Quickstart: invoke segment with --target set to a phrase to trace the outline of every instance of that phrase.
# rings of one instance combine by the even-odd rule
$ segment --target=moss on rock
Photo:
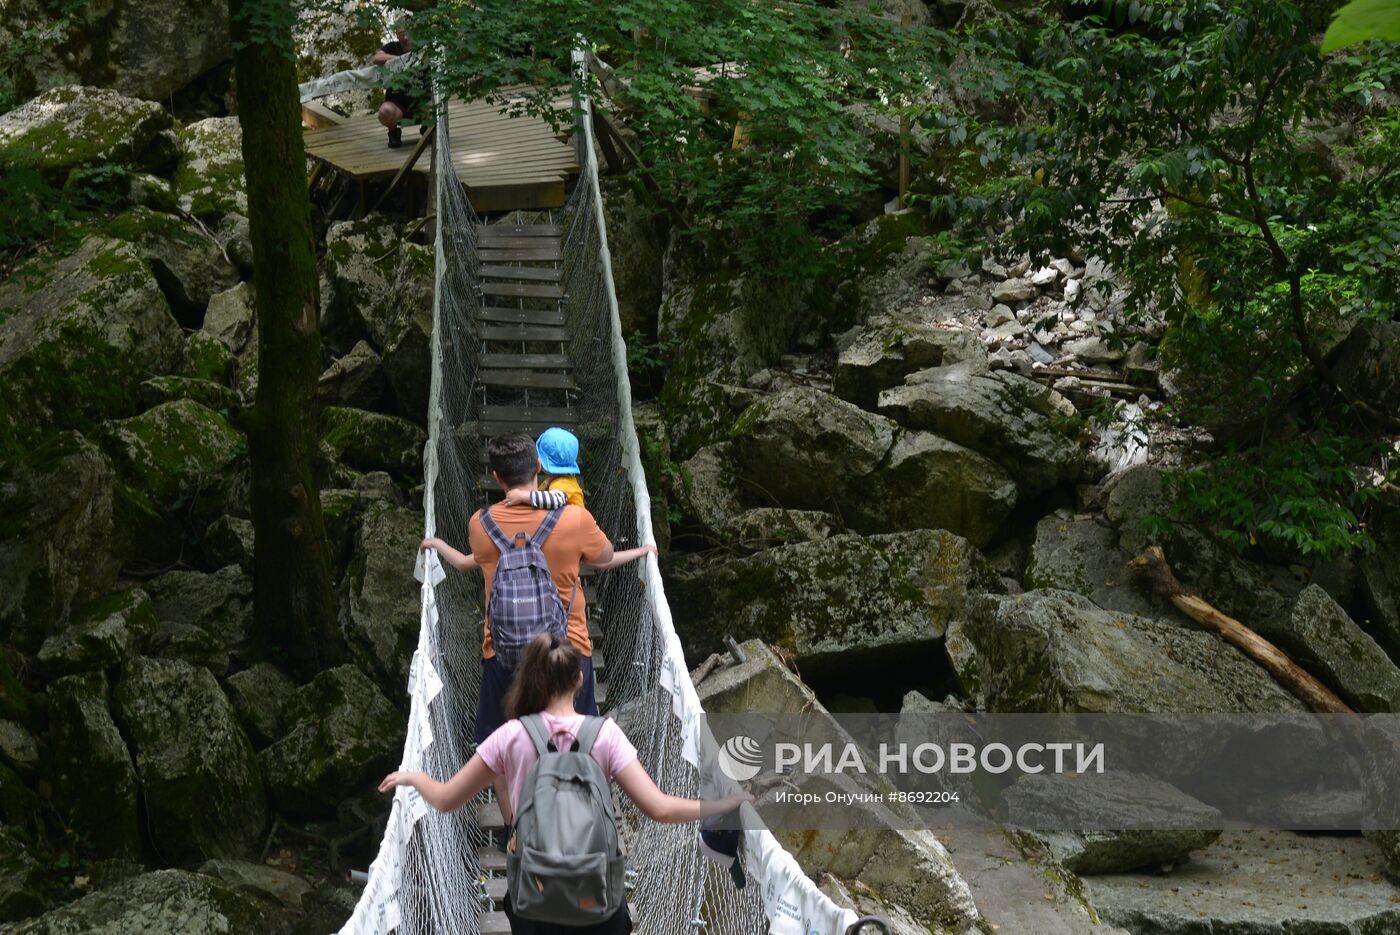
[[[355,409],[328,407],[321,413],[322,442],[331,448],[338,459],[355,468],[371,471],[384,470],[405,478],[416,477],[421,473],[423,451],[428,435],[418,426],[402,418]]]
[[[140,589],[131,589],[111,594],[83,608],[74,618],[70,626],[46,640],[38,652],[38,658],[49,677],[102,669],[115,665],[136,652],[142,641],[158,628],[155,608],[146,592]]]
[[[64,180],[72,170],[88,166],[117,165],[144,171],[162,171],[171,167],[180,153],[170,114],[157,103],[132,98],[103,87],[67,86],[52,89],[0,117],[0,167],[31,167],[54,179]]]

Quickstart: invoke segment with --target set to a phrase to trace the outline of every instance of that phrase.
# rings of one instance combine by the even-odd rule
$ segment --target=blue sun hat
[[[557,475],[576,475],[582,473],[577,463],[579,448],[579,441],[573,433],[558,427],[551,427],[543,432],[536,441],[537,452],[544,472]]]

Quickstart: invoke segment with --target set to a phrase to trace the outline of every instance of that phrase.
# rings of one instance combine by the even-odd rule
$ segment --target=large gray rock
[[[382,44],[383,25],[378,16],[365,16],[368,11],[351,0],[336,4],[321,3],[299,7],[293,34],[296,51],[298,81],[302,82],[365,66]],[[366,88],[349,90],[319,98],[320,102],[341,113],[349,115],[373,113],[377,106],[375,90]]]
[[[1364,632],[1319,585],[1309,585],[1299,596],[1285,630],[1276,636],[1276,642],[1307,670],[1333,688],[1359,711],[1378,713],[1400,713],[1400,670],[1373,638]]]
[[[641,185],[635,177],[610,178],[602,179],[603,205],[610,252],[613,259],[612,271],[623,335],[626,339],[639,332],[645,336],[654,335],[657,325],[657,315],[662,296],[663,264],[667,240],[667,223],[664,214],[647,204]]]
[[[74,254],[48,266],[18,273],[0,287],[0,438],[17,429],[84,428],[96,420],[131,415],[135,410],[138,385],[151,375],[176,371],[185,355],[182,334],[149,267],[127,243],[95,235],[85,239]]]
[[[1262,669],[1212,634],[1103,610],[1081,595],[1058,591],[1033,591],[1013,596],[984,595],[970,599],[966,615],[952,619],[945,644],[957,675],[969,694],[982,696],[984,709],[993,712],[1140,713],[1269,713],[1307,710],[1304,705],[1276,683]]]
[[[1166,600],[1144,592],[1128,574],[1126,566],[1131,557],[1119,544],[1119,531],[1101,515],[1071,515],[1059,510],[1042,518],[1037,524],[1024,576],[1024,586],[1028,589],[1055,589],[1082,594],[1104,609],[1190,626],[1190,621]]]
[[[354,659],[373,677],[382,690],[397,698],[407,683],[410,662],[419,637],[421,590],[411,573],[415,554],[423,535],[423,515],[408,509],[379,503],[369,506],[361,520],[344,586],[349,593],[342,602],[342,628]],[[475,639],[477,635],[464,625],[462,639]]]
[[[910,374],[928,368],[963,362],[986,365],[987,353],[979,336],[971,332],[940,327],[930,322],[880,316],[844,335],[838,341],[838,355],[833,375],[833,390],[837,395],[866,409],[875,409],[880,392],[899,385]]]
[[[744,412],[735,427],[734,453],[742,482],[764,492],[787,508],[825,510],[869,496],[865,479],[882,465],[895,441],[897,427],[887,418],[865,412],[853,404],[811,387],[795,387],[755,403]]]
[[[180,530],[188,518],[199,531],[220,515],[247,511],[241,472],[246,470],[246,441],[223,415],[185,398],[160,405],[131,418],[103,424],[98,439],[111,458],[139,517],[130,532],[138,550],[151,558],[178,553]]]
[[[158,104],[128,97],[114,90],[99,87],[69,86],[53,88],[0,117],[0,165],[33,167],[62,183],[73,169],[113,164],[143,171],[161,172],[171,167],[180,153],[170,114]]]
[[[240,355],[250,347],[255,338],[255,294],[251,283],[241,282],[224,290],[211,295],[201,327],[203,333],[219,341],[234,355]]]
[[[1207,826],[1221,821],[1220,812],[1155,777],[1125,772],[1076,775],[1056,774],[1026,775],[1019,778],[1002,795],[1007,820],[1014,825],[1066,828],[1097,827],[1119,815],[1130,830],[1054,831],[1038,832],[1059,863],[1072,872],[1082,874],[1122,872],[1182,862],[1193,852],[1212,844],[1221,834]]]
[[[165,573],[150,581],[147,586],[153,598],[156,614],[162,624],[195,627],[208,633],[221,648],[237,651],[245,647],[251,636],[253,605],[253,580],[239,565],[230,565],[211,573],[178,570]]]
[[[113,469],[105,454],[77,433],[60,433],[23,459],[0,460],[0,597],[0,639],[11,640],[27,651],[36,651],[47,635],[69,618],[70,609],[105,593],[115,579],[123,556],[113,547],[115,494]]]
[[[355,409],[331,407],[321,413],[322,442],[332,450],[338,459],[351,466],[365,471],[385,471],[413,478],[421,473],[423,452],[428,435],[418,425],[399,417]]]
[[[674,495],[677,503],[686,517],[698,524],[707,536],[717,542],[724,541],[730,524],[744,509],[739,497],[737,471],[732,443],[720,442],[702,448],[679,466]]]
[[[283,812],[306,816],[334,815],[339,803],[368,789],[372,781],[400,760],[404,721],[371,680],[354,666],[346,665],[325,671],[292,694],[284,706],[284,718],[289,727],[285,736],[262,752],[259,758],[273,800]]]
[[[384,352],[410,319],[424,313],[431,314],[433,287],[433,250],[405,239],[401,227],[378,215],[333,224],[327,233],[320,289],[323,333],[333,347],[351,348],[357,339],[366,338],[376,350]]]
[[[138,254],[149,264],[175,315],[185,324],[192,327],[202,322],[212,295],[234,287],[239,282],[238,271],[225,255],[222,247],[198,227],[174,215],[137,207],[113,219],[106,225],[109,231],[132,245]]]
[[[143,382],[138,389],[138,401],[142,408],[152,408],[180,400],[189,400],[214,411],[226,413],[241,407],[242,401],[237,391],[225,385],[208,380],[185,376],[168,375],[152,378]]]
[[[389,389],[380,358],[366,341],[360,341],[345,355],[335,360],[319,377],[317,391],[318,399],[323,406],[345,407],[366,410],[380,410],[384,408]]]
[[[848,487],[842,508],[853,527],[866,533],[894,529],[939,528],[964,536],[979,548],[992,541],[1018,500],[1017,485],[998,464],[972,450],[929,432],[907,431],[900,434],[886,461],[861,484]]]
[[[150,833],[164,859],[178,863],[194,863],[213,857],[238,857],[259,852],[266,820],[266,802],[254,752],[229,702],[212,675],[183,661],[136,658],[125,665],[116,693],[117,710],[125,733],[133,742]]]
[[[7,765],[21,775],[32,778],[37,771],[39,764],[39,749],[34,737],[21,723],[10,720],[0,720],[0,764]]]
[[[137,652],[143,640],[156,631],[158,622],[154,606],[146,592],[139,589],[118,592],[86,607],[75,616],[71,625],[45,641],[38,653],[38,659],[46,673],[51,677],[102,669],[115,665]]]
[[[885,315],[906,320],[929,312],[925,302],[930,298],[934,249],[926,235],[927,221],[917,211],[877,217],[851,231],[830,247],[829,254],[836,269],[833,276],[838,282],[832,297],[832,315],[835,329],[842,330],[859,322]]]
[[[50,755],[47,766],[48,778],[54,789],[53,800],[96,856],[139,859],[141,842],[138,820],[138,783],[131,756],[110,712],[107,681],[100,671],[57,679],[48,686]]]
[[[297,689],[295,682],[270,663],[260,662],[228,677],[224,684],[224,689],[255,747],[261,749],[285,735],[283,711],[287,701]]]
[[[1359,325],[1353,329],[1338,351],[1333,369],[1342,388],[1357,398],[1364,400],[1378,411],[1392,413],[1400,410],[1400,321],[1370,321]]]
[[[209,228],[231,259],[246,273],[252,266],[252,250],[247,217],[248,209],[241,144],[241,127],[237,117],[211,117],[182,128],[179,135],[185,153],[176,171],[174,181],[175,193],[181,209],[199,219]]]
[[[232,56],[227,3],[196,0],[167,0],[159,3],[113,4],[83,4],[64,10],[64,19],[49,26],[55,35],[27,45],[28,54],[17,58],[9,76],[24,97],[65,84],[96,85],[150,101],[163,101]],[[37,23],[49,23],[55,10],[39,0],[0,0],[0,40],[9,46],[19,41],[19,33]]]
[[[431,389],[432,357],[432,320],[431,305],[414,307],[411,314],[405,316],[398,322],[383,353],[383,368],[398,412],[421,424],[426,424]]]
[[[1104,921],[1141,933],[1157,935],[1261,935],[1266,932],[1299,935],[1365,935],[1400,931],[1400,908],[1395,887],[1381,876],[1382,861],[1373,844],[1363,838],[1302,835],[1281,831],[1231,830],[1168,875],[1146,872],[1085,877],[1082,892]]]
[[[7,829],[0,828],[0,923],[22,920],[42,913],[48,905],[46,869],[30,852],[24,841]]]
[[[1000,583],[983,558],[966,540],[940,529],[871,536],[837,535],[825,540],[783,546],[738,559],[669,572],[667,582],[678,629],[693,659],[722,648],[724,635],[739,634],[789,646],[805,668],[838,665],[863,653],[927,651],[943,635],[950,621],[963,617],[972,594],[1000,590]]]
[[[782,545],[825,540],[843,531],[842,525],[834,515],[819,511],[806,511],[767,507],[761,507],[743,511],[732,518],[725,528],[724,544],[743,552],[753,552]]]
[[[145,933],[179,933],[183,935],[222,935],[226,933],[259,933],[281,935],[289,930],[276,908],[213,877],[181,870],[162,870],[127,879],[116,886],[99,891],[39,917],[18,924],[8,930],[8,935],[74,935],[78,933],[100,933],[104,935],[141,935]]]
[[[879,411],[909,428],[929,430],[980,453],[1004,467],[1026,494],[1038,494],[1062,482],[1080,480],[1087,464],[1080,447],[1056,427],[1056,420],[1075,415],[1071,404],[1052,389],[1009,371],[988,371],[978,366],[959,364],[921,370],[910,375],[905,383],[879,393]]]

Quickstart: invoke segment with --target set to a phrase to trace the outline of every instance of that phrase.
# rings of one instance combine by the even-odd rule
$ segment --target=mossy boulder
[[[1101,514],[1070,514],[1064,510],[1044,516],[1037,524],[1024,576],[1026,589],[1056,589],[1084,595],[1106,610],[1121,612],[1186,626],[1193,624],[1167,601],[1144,591],[1130,578],[1126,566],[1131,557],[1119,544],[1119,531]]]
[[[175,215],[136,207],[104,223],[104,228],[111,234],[130,244],[150,267],[178,320],[188,328],[201,325],[212,295],[232,287],[239,282],[237,269],[224,254],[223,247],[197,226]]]
[[[232,354],[240,356],[247,352],[255,351],[256,326],[255,303],[255,291],[249,282],[240,282],[210,296],[206,312],[200,330],[206,335],[218,341]]]
[[[426,425],[430,399],[432,366],[432,318],[431,305],[414,307],[397,322],[382,356],[383,368],[397,412],[421,425]]]
[[[138,657],[125,664],[116,692],[118,717],[126,736],[132,739],[151,837],[162,856],[170,862],[195,864],[211,857],[238,857],[259,852],[267,817],[263,786],[253,749],[224,693],[208,671],[177,660],[157,660]]]
[[[151,558],[178,551],[180,538],[192,535],[182,529],[186,517],[194,522],[194,529],[201,530],[220,514],[247,511],[243,498],[244,484],[239,472],[246,471],[246,441],[222,415],[186,398],[155,407],[133,418],[107,423],[101,429],[100,442],[111,457],[123,484],[130,490],[135,517],[132,532],[136,550]]]
[[[326,250],[321,267],[320,293],[323,336],[332,350],[347,351],[362,337],[383,354],[410,323],[425,316],[430,327],[434,280],[433,250],[405,238],[401,227],[381,216],[372,215],[363,219],[334,223],[326,233]]]
[[[33,779],[39,764],[39,749],[33,734],[20,723],[12,720],[0,720],[0,764],[6,765],[24,777]]]
[[[790,510],[770,507],[761,507],[743,511],[732,517],[726,527],[727,543],[733,547],[746,552],[756,551],[781,545],[825,540],[843,531],[843,526],[833,514],[817,511]]]
[[[72,608],[103,595],[114,582],[123,555],[114,544],[117,495],[111,462],[97,447],[73,431],[52,436],[45,444],[17,460],[0,459],[0,586],[0,639],[11,640],[28,652],[37,651],[45,638],[67,620]]]
[[[149,581],[147,587],[152,597],[156,614],[162,625],[177,625],[193,627],[208,633],[221,648],[236,651],[244,649],[250,639],[253,613],[253,580],[239,565],[229,565],[211,573],[181,570],[167,572]]]
[[[698,525],[703,534],[716,543],[724,541],[731,521],[743,511],[738,484],[737,465],[734,458],[734,445],[730,442],[719,442],[702,448],[679,466],[674,479],[674,498],[687,520]]]
[[[842,508],[852,528],[865,532],[926,528],[945,529],[966,538],[979,548],[991,542],[1002,528],[1018,499],[1018,488],[1011,478],[997,463],[972,450],[929,432],[907,431],[899,434],[885,462],[860,483],[848,486]]]
[[[96,235],[86,238],[72,255],[57,261],[33,260],[0,286],[0,451],[15,438],[54,428],[82,430],[98,420],[128,416],[135,412],[139,384],[146,379],[178,370],[185,355],[183,336],[148,265],[128,243]]]
[[[341,802],[362,792],[400,759],[403,736],[403,719],[369,678],[354,666],[346,665],[325,671],[293,693],[284,706],[284,718],[289,727],[285,736],[262,752],[259,758],[274,802],[283,812],[310,817],[333,815]]]
[[[40,803],[38,798],[19,774],[8,766],[0,763],[0,828],[7,826],[23,831],[27,834],[35,831],[36,818],[40,815]]]
[[[840,336],[837,340],[838,355],[833,374],[833,390],[837,395],[866,409],[874,410],[881,391],[897,386],[912,373],[929,368],[960,363],[983,365],[988,360],[985,347],[977,334],[938,326],[934,323],[880,315]]]
[[[156,631],[158,624],[155,608],[146,592],[139,588],[114,593],[86,607],[75,616],[71,625],[47,639],[39,650],[38,659],[45,672],[51,677],[104,669],[115,665],[136,653],[144,640]]]
[[[50,753],[46,765],[47,777],[53,788],[53,800],[95,857],[139,859],[141,838],[138,817],[138,782],[130,753],[109,709],[108,685],[101,671],[62,677],[48,686]]]
[[[342,603],[342,628],[354,658],[385,692],[397,697],[406,685],[413,652],[417,645],[420,626],[421,589],[410,573],[416,552],[424,534],[422,513],[377,502],[364,510],[356,536],[353,554],[343,583],[347,593]],[[470,624],[463,624],[463,639],[476,639]]]
[[[990,712],[1101,713],[1288,713],[1307,709],[1244,655],[1230,650],[1213,634],[1104,610],[1079,594],[1049,590],[1011,596],[981,595],[967,602],[967,614],[952,621],[944,643],[966,694],[982,699],[981,707]]]
[[[17,59],[9,76],[23,97],[58,86],[76,84],[95,85],[148,101],[163,101],[232,56],[227,3],[201,0],[165,0],[159,3],[82,4],[63,10],[64,20],[51,26],[52,36],[27,48],[27,54]],[[0,0],[0,41],[12,46],[25,27],[52,21],[58,8],[41,0]]]
[[[187,376],[167,375],[144,381],[138,389],[138,399],[143,408],[152,408],[180,400],[189,400],[213,411],[226,413],[242,407],[242,399],[237,391],[219,382]]]
[[[254,530],[250,520],[234,516],[224,516],[217,519],[207,527],[199,543],[203,567],[219,569],[235,564],[247,574],[252,574],[254,554]]]
[[[0,923],[16,921],[38,915],[48,906],[49,876],[44,866],[35,857],[21,838],[7,829],[0,828]]]
[[[722,648],[725,635],[741,634],[786,646],[805,670],[840,665],[858,656],[930,651],[952,621],[962,616],[972,595],[1001,590],[1000,581],[982,556],[964,539],[939,529],[870,536],[836,535],[824,540],[782,546],[741,558],[668,570],[667,590],[687,653],[695,659]]]
[[[389,386],[380,357],[366,341],[360,341],[345,355],[335,360],[321,375],[318,381],[317,396],[322,405],[376,411],[385,410],[389,394]],[[426,417],[426,404],[421,414]]]
[[[105,87],[67,86],[51,89],[0,117],[0,167],[30,167],[61,182],[75,169],[108,165],[161,173],[173,166],[181,151],[171,115],[157,103],[132,98]]]
[[[248,209],[241,144],[241,126],[237,117],[211,117],[183,127],[179,133],[184,155],[174,174],[175,193],[181,209],[204,222],[236,265],[246,273],[252,267],[252,251],[247,217]]]
[[[298,688],[293,680],[270,663],[260,662],[228,677],[224,684],[225,692],[243,724],[256,749],[261,749],[285,735],[283,712],[287,701]]]
[[[187,362],[180,375],[191,379],[202,380],[222,385],[226,384],[234,373],[236,362],[234,354],[220,341],[202,331],[195,331],[188,334],[186,341],[186,352]],[[242,393],[243,382],[241,372],[237,383],[240,399],[252,399],[251,393]]]
[[[879,392],[878,410],[908,428],[927,430],[980,453],[1000,465],[1026,494],[1039,494],[1059,484],[1091,479],[1087,460],[1080,446],[1058,427],[1076,414],[1073,405],[1053,390],[1010,371],[989,371],[977,364],[957,364],[926,369],[910,374],[902,385]]]
[[[330,448],[338,459],[351,466],[366,471],[386,471],[404,478],[416,477],[421,473],[423,452],[427,439],[426,432],[417,425],[399,417],[340,407],[328,407],[321,414],[322,442]]]
[[[277,908],[211,876],[180,870],[161,870],[136,876],[11,928],[9,935],[72,935],[76,933],[106,933],[110,935],[135,935],[139,933],[180,933],[184,935],[230,935],[234,933],[260,933],[264,935],[285,935],[290,929]]]
[[[934,271],[935,255],[933,247],[926,236],[928,228],[927,218],[918,211],[875,217],[844,236],[827,250],[833,269],[829,277],[835,284],[831,289],[829,327],[835,331],[843,331],[859,323],[885,314],[911,321],[926,311],[919,302],[928,293]]]

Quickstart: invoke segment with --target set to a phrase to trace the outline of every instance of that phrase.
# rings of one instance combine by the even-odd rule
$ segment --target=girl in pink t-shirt
[[[526,648],[505,701],[509,720],[482,742],[471,759],[450,779],[443,783],[419,771],[392,772],[378,785],[381,793],[402,785],[413,786],[428,804],[441,811],[452,811],[469,801],[499,777],[507,779],[510,801],[499,802],[507,825],[513,822],[512,803],[519,800],[526,774],[538,756],[519,717],[541,712],[558,749],[568,750],[585,717],[574,710],[573,698],[582,681],[581,656],[573,644],[542,633]],[[590,753],[609,779],[614,780],[648,818],[662,823],[682,823],[729,812],[754,798],[743,793],[714,801],[683,799],[661,792],[638,759],[635,748],[611,718],[601,728]],[[624,933],[632,931],[626,904],[610,919],[597,925],[569,928],[570,933]],[[540,933],[559,927],[517,920],[507,900],[506,907],[513,933]]]

